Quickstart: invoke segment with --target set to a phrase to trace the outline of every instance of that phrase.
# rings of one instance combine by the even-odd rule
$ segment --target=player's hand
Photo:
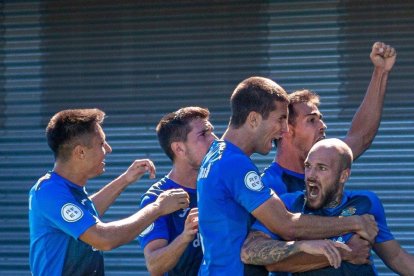
[[[348,242],[346,243],[352,250],[351,252],[342,250],[340,250],[342,257],[342,259],[356,265],[369,264],[371,263],[370,258],[369,260],[370,254],[371,248],[372,248],[369,242],[363,239],[358,235],[354,234]]]
[[[165,215],[173,212],[179,209],[184,209],[188,207],[189,205],[189,195],[182,189],[172,189],[163,192],[159,195],[155,203],[160,209],[161,215]]]
[[[360,230],[356,232],[358,234],[364,239],[368,241],[372,244],[373,244],[378,233],[378,227],[376,222],[374,216],[367,214],[360,216],[351,216],[358,220],[358,223],[360,227]]]
[[[387,45],[382,42],[377,42],[373,44],[372,50],[370,56],[371,60],[375,67],[383,69],[385,72],[389,72],[392,68],[395,62],[397,54],[395,49],[389,45]]]
[[[306,253],[314,255],[324,255],[328,260],[331,266],[335,268],[340,267],[342,259],[341,255],[338,249],[342,249],[346,251],[351,251],[351,249],[345,244],[339,242],[335,242],[331,240],[307,240],[305,241],[301,241],[297,242],[299,246],[300,250]]]
[[[194,239],[195,235],[198,231],[198,208],[192,208],[189,212],[187,217],[185,221],[184,229],[182,233],[183,240],[186,242],[190,242]]]
[[[138,160],[135,160],[126,171],[122,175],[129,184],[134,182],[141,178],[144,174],[148,172],[151,179],[155,178],[155,174],[156,170],[154,165],[152,161],[148,159],[142,159]]]

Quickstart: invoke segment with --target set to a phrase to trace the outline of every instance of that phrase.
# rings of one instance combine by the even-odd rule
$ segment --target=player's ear
[[[172,142],[171,145],[171,149],[173,152],[175,156],[180,156],[185,152],[184,149],[184,144],[181,142]]]
[[[349,168],[347,169],[342,170],[339,181],[341,182],[339,183],[345,183],[348,179],[350,176],[351,172]]]
[[[77,144],[79,145],[76,145],[72,151],[72,156],[77,159],[83,160],[85,157],[85,147],[83,145]]]
[[[251,111],[248,115],[246,121],[248,125],[252,128],[256,128],[260,123],[262,119],[262,116],[258,113],[254,111]]]

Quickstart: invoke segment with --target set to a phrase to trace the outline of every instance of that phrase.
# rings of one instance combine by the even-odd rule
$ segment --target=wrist
[[[378,66],[375,66],[374,69],[374,74],[385,75],[389,75],[387,74],[391,71],[386,69],[386,68]]]
[[[195,236],[186,234],[185,229],[184,229],[182,233],[178,236],[181,243],[186,244],[190,243],[194,238],[194,237]]]
[[[159,217],[163,215],[164,215],[161,205],[160,206],[159,202],[155,201],[156,202],[151,203],[151,208],[157,217]]]
[[[118,183],[119,181],[118,185],[124,189],[134,182],[133,180],[132,182],[132,180],[128,178],[128,176],[126,172],[124,172],[124,173],[120,175],[117,179]]]

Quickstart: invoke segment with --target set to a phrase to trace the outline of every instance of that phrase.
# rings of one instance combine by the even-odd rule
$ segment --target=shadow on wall
[[[43,70],[45,91],[42,99],[44,114],[49,114],[43,119],[45,123],[50,115],[61,109],[77,107],[100,107],[109,115],[106,124],[123,125],[134,124],[154,126],[163,114],[184,106],[199,105],[209,108],[215,121],[227,123],[230,112],[228,99],[236,84],[246,77],[253,75],[268,75],[269,71],[266,65],[268,61],[268,33],[266,4],[256,4],[219,1],[212,3],[184,3],[180,1],[163,1],[147,2],[125,1],[121,3],[112,1],[85,1],[73,3],[59,1],[42,4],[44,26],[42,48],[46,50]]]
[[[414,13],[414,1],[388,1],[383,0],[379,1],[342,1],[337,8],[341,15],[339,19],[342,40],[339,51],[340,55],[340,63],[342,67],[340,93],[346,97],[340,104],[341,109],[340,118],[350,121],[355,111],[354,107],[359,105],[364,95],[370,79],[373,67],[369,57],[370,50],[374,42],[382,41],[393,46],[398,51],[398,57],[388,81],[388,85],[384,108],[383,117],[387,120],[412,120],[414,116],[414,99],[412,95],[414,65]]]

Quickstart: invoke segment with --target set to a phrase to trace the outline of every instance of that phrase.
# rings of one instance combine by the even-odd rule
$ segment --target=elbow
[[[244,246],[243,246],[241,251],[240,254],[241,261],[245,264],[249,264],[249,260],[248,255]]]
[[[296,238],[298,238],[295,230],[294,227],[289,227],[284,230],[284,233],[281,233],[281,237],[286,241],[293,241],[298,239]]]
[[[149,261],[147,261],[146,264],[147,269],[151,276],[156,276],[160,275],[160,276],[167,271],[163,271],[160,267],[153,262]]]
[[[112,241],[109,240],[101,240],[100,242],[94,245],[92,245],[93,247],[101,251],[109,251],[114,249],[118,247],[118,246],[110,242]]]

